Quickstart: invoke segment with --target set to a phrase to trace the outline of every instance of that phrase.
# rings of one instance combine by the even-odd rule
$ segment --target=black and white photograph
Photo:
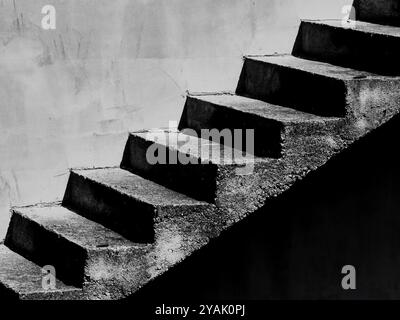
[[[400,157],[398,153],[400,130],[400,0],[0,0],[0,305],[9,303],[40,305],[51,302],[142,305],[151,319],[249,319],[254,302],[400,300]]]

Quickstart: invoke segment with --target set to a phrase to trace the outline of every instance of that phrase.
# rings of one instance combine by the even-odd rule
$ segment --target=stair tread
[[[39,294],[49,294],[71,292],[79,292],[82,290],[73,286],[69,286],[57,279],[56,282],[56,289],[48,291],[42,288],[42,274],[41,267],[26,259],[8,248],[4,245],[0,245],[0,283],[7,288],[20,295]]]
[[[218,165],[244,165],[258,161],[264,161],[263,159],[252,156],[254,155],[245,154],[241,152],[235,152],[234,149],[219,143],[182,133],[177,129],[167,128],[169,129],[154,129],[137,132],[133,132],[130,134],[152,143],[156,143],[160,145],[165,146],[171,151],[177,151],[186,154],[191,157],[201,160],[202,163],[208,163]]]
[[[140,201],[156,206],[195,206],[204,205],[209,206],[210,204],[189,197],[181,193],[174,191],[152,181],[143,178],[128,171],[118,168],[105,168],[101,169],[95,169],[73,170],[74,173],[116,190]]]
[[[250,113],[258,116],[287,124],[294,123],[320,123],[333,122],[339,120],[340,118],[320,116],[285,107],[254,99],[234,94],[209,94],[211,95],[191,96],[189,97],[205,101],[228,108],[246,113]]]
[[[303,20],[303,22],[315,24],[325,25],[336,28],[344,29],[348,29],[353,31],[366,33],[371,34],[376,34],[383,35],[400,38],[400,27],[393,26],[387,25],[376,24],[362,21],[353,21],[356,23],[352,27],[345,25],[343,25],[343,21],[339,19],[339,20],[334,19],[332,20]]]
[[[50,204],[31,207],[19,208],[13,210],[32,221],[33,221],[44,228],[73,243],[88,250],[100,248],[115,249],[121,249],[137,247],[137,249],[146,245],[135,243],[126,239],[119,234],[105,227],[100,224],[83,217],[65,208],[58,204]]]
[[[334,65],[329,63],[305,59],[304,59],[287,54],[288,55],[280,55],[258,56],[250,56],[246,58],[257,61],[258,61],[281,66],[324,76],[341,80],[349,80],[371,78],[381,78],[382,76],[372,73],[365,71],[357,70],[345,67]]]

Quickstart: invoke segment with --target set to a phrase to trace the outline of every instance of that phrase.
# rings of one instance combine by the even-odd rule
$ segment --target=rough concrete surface
[[[256,98],[319,115],[328,116],[359,116],[364,110],[368,113],[373,112],[378,100],[385,99],[387,103],[396,104],[398,100],[397,92],[392,89],[400,82],[399,77],[386,78],[379,75],[338,66],[328,63],[303,59],[287,55],[275,55],[277,56],[251,57],[246,58],[237,89],[238,94]],[[307,82],[307,86],[300,85]]]
[[[197,199],[213,203],[217,201],[218,186],[226,177],[235,176],[238,171],[247,167],[252,171],[255,164],[260,164],[268,160],[237,152],[231,147],[197,137],[184,134],[174,129],[163,129],[159,130],[152,130],[130,134],[123,157],[121,167],[139,175],[144,175],[148,178],[175,190],[185,193]],[[160,156],[153,164],[148,161],[148,154]]]
[[[81,290],[72,286],[68,286],[59,280],[56,281],[56,290],[45,290],[42,285],[43,274],[40,267],[12,251],[4,245],[0,245],[0,279],[2,286],[0,289],[0,297],[5,297],[10,296],[16,299],[27,300],[44,300],[73,299],[77,299],[81,298]]]
[[[96,221],[134,241],[145,243],[154,242],[156,224],[172,215],[187,216],[193,212],[213,210],[213,206],[207,203],[195,200],[185,195],[176,192],[124,170],[117,168],[107,168],[103,169],[72,170],[70,178],[63,201],[63,205],[94,221]]]
[[[63,282],[82,289],[83,299],[117,299],[132,295],[209,243],[240,221],[265,207],[271,201],[281,197],[314,171],[328,166],[331,160],[369,133],[388,122],[400,111],[399,81],[397,77],[381,76],[389,73],[388,66],[398,49],[394,46],[400,39],[391,28],[362,23],[354,30],[344,28],[336,22],[325,21],[316,23],[303,22],[294,51],[302,59],[283,55],[246,58],[236,93],[247,97],[220,94],[197,99],[198,106],[207,106],[206,112],[183,113],[184,132],[173,128],[146,130],[129,134],[120,168],[72,171],[63,203],[19,208],[14,208],[5,244],[16,253],[40,266],[47,264],[56,266],[58,276]],[[246,126],[270,126],[278,153],[272,157],[260,157],[227,147],[220,143],[186,134],[188,129],[198,130],[217,120],[220,115],[211,108],[218,108],[225,107],[222,127],[231,128],[237,125],[240,116],[252,118]],[[373,46],[360,57],[359,47]],[[8,280],[6,272],[1,284],[4,288]],[[374,64],[364,64],[372,58],[378,58]],[[375,70],[377,74],[365,73],[364,69]],[[189,95],[186,107],[195,100]],[[377,44],[384,46],[382,52],[377,52]],[[320,63],[303,58],[320,59]],[[391,73],[398,72],[395,64]],[[338,63],[337,68],[327,62]],[[260,112],[261,106],[269,111]]]
[[[400,70],[400,65],[398,58],[400,51],[398,44],[400,36],[400,27],[379,25],[357,21],[353,27],[343,24],[343,20],[328,20],[310,21],[302,21],[292,54],[296,56],[308,59],[327,62],[343,66],[381,74],[394,76],[399,74]]]
[[[61,200],[68,177],[68,168],[94,166],[98,167],[118,165],[128,131],[168,125],[168,121],[178,119],[183,106],[185,91],[233,90],[241,67],[242,54],[260,53],[289,52],[297,32],[300,17],[314,19],[325,17],[340,18],[342,5],[346,0],[281,0],[202,0],[147,1],[139,0],[51,0],[2,0],[0,14],[0,239],[4,239],[10,216],[10,206],[28,205],[34,203]],[[49,31],[41,29],[42,6],[53,4],[57,11],[57,30]]]
[[[226,129],[233,130],[241,130],[242,144],[235,147],[233,137],[225,141],[221,140],[223,136],[212,137],[215,142],[222,142],[226,145],[230,145],[237,149],[248,150],[249,146],[246,145],[246,129],[251,128],[254,132],[254,143],[248,142],[254,150],[255,155],[259,157],[265,157],[278,158],[282,156],[282,151],[285,147],[286,140],[283,139],[285,132],[296,126],[302,130],[306,134],[307,130],[311,134],[322,134],[331,130],[336,126],[338,127],[341,119],[337,118],[326,118],[271,104],[266,102],[232,94],[216,94],[212,95],[188,96],[179,126],[180,131],[186,128],[194,129],[197,136],[201,136],[203,130],[211,130],[216,129],[222,132]]]
[[[189,217],[177,215],[161,221],[155,225],[155,240],[150,244],[133,243],[120,235],[59,205],[55,204],[47,206],[39,206],[15,209],[6,240],[6,245],[39,265],[51,265],[56,268],[58,276],[71,285],[82,288],[82,299],[118,299],[129,295],[208,242],[212,238],[218,235],[218,216],[210,210],[194,210]],[[35,274],[24,269],[19,269],[23,276],[41,278],[41,273]],[[12,280],[12,275],[8,276],[8,269],[3,272],[3,285]],[[69,290],[62,290],[60,299],[69,299]],[[14,289],[22,294],[23,288]],[[36,266],[37,271],[41,269]],[[213,224],[208,223],[213,220]]]

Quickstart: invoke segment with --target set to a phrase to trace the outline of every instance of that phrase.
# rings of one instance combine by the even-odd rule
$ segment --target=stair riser
[[[187,129],[191,129],[195,131],[197,136],[202,136],[202,129],[211,130],[215,129],[222,133],[224,130],[228,129],[232,138],[230,147],[234,148],[236,144],[240,146],[239,150],[248,150],[249,153],[253,152],[256,156],[278,158],[281,156],[281,136],[283,128],[283,124],[277,121],[256,116],[257,115],[248,114],[229,108],[211,103],[194,97],[188,97],[185,106],[179,127],[180,130]],[[247,145],[246,142],[246,129],[250,129],[254,130],[254,140]],[[240,130],[242,139],[235,141],[235,130]],[[224,142],[225,146],[227,141],[221,141],[220,135],[211,140],[218,143]]]
[[[42,226],[15,211],[14,211],[8,233],[6,239],[6,245],[16,252],[22,255],[28,259],[41,266],[46,265],[54,266],[56,271],[56,277],[65,283],[79,287],[85,286],[89,283],[99,283],[104,289],[114,283],[117,277],[121,287],[132,281],[129,275],[124,278],[121,272],[129,270],[139,260],[138,256],[142,256],[141,249],[135,248],[131,248],[109,249],[105,246],[100,248],[94,248],[86,249],[70,241],[56,232],[48,230]]]
[[[280,105],[322,116],[334,116],[339,117],[345,115],[346,105],[346,85],[344,81],[319,75],[296,69],[255,60],[250,58],[245,60],[237,90],[238,94]],[[300,84],[303,83],[307,83],[306,87]]]
[[[303,21],[293,50],[293,55],[308,59],[326,62],[355,69],[362,70],[384,75],[400,75],[400,64],[399,60],[400,52],[400,38],[381,34],[371,34],[350,29],[337,28],[321,24]]]
[[[20,254],[26,258],[41,266],[50,265],[55,267],[56,271],[56,277],[71,285],[80,286],[84,281],[84,268],[87,257],[87,253],[83,251],[80,247],[62,238],[57,237],[57,235],[47,230],[41,226],[21,215],[16,211],[14,211],[11,220],[7,234],[5,244],[14,251]]]
[[[154,207],[136,200],[115,190],[85,178],[73,172],[71,172],[67,187],[63,201],[63,206],[93,221],[97,222],[114,231],[135,242],[142,243],[149,243],[154,241],[154,219],[155,211]]]
[[[55,267],[57,278],[83,288],[82,297],[93,299],[117,299],[127,296],[183,259],[206,244],[210,239],[218,236],[225,226],[228,217],[218,212],[212,206],[192,208],[191,212],[186,215],[171,208],[161,209],[164,216],[168,216],[168,219],[160,220],[155,226],[155,242],[150,246],[144,246],[140,248],[127,248],[111,249],[103,248],[87,250],[70,242],[63,236],[48,230],[18,212],[14,212],[7,239],[7,245],[39,265],[51,265]],[[35,299],[35,294],[18,298],[23,299]],[[59,296],[47,296],[52,299],[62,297],[71,298],[67,295]]]
[[[62,205],[93,221],[100,223],[106,227],[120,234],[131,241],[138,243],[153,243],[156,239],[156,230],[160,221],[171,215],[186,216],[196,212],[203,212],[210,209],[210,205],[179,205],[159,207],[138,200],[109,187],[101,184],[72,172],[70,178]]]
[[[236,128],[246,129],[251,128],[255,131],[254,139],[255,151],[256,156],[262,157],[277,158],[287,156],[289,151],[293,154],[297,153],[300,157],[305,151],[307,142],[317,137],[330,137],[334,140],[338,139],[340,132],[343,131],[344,122],[340,119],[312,122],[305,120],[301,122],[284,123],[273,119],[266,118],[227,107],[208,102],[196,97],[188,97],[180,124],[180,129],[189,128],[195,131],[197,135],[201,135],[202,129],[211,129],[215,128],[221,131],[228,127],[231,132]],[[314,141],[311,145],[315,146]],[[219,139],[215,141],[220,143]]]
[[[245,95],[322,116],[348,117],[353,120],[361,118],[366,122],[366,126],[371,128],[385,116],[383,113],[393,114],[397,112],[400,99],[400,81],[398,77],[391,79],[379,77],[359,78],[351,80],[341,80],[314,74],[309,72],[250,59],[246,59],[238,88],[238,92]],[[307,87],[299,86],[298,83],[310,83]]]
[[[133,173],[161,184],[169,188],[190,196],[196,199],[211,202],[215,202],[218,177],[218,166],[211,164],[201,164],[199,159],[190,158],[195,162],[200,164],[181,164],[179,160],[177,164],[150,164],[147,158],[147,153],[150,147],[155,146],[153,142],[131,135],[127,143],[121,165],[122,168],[130,171]],[[158,145],[160,153],[169,155],[170,149],[165,146]],[[176,151],[172,152],[176,155]]]
[[[397,0],[355,0],[353,5],[355,9],[356,15],[356,20],[379,24],[389,25],[396,26],[400,26],[400,2]]]

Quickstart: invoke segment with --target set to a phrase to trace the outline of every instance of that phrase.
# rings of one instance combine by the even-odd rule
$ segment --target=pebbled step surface
[[[245,154],[215,142],[183,134],[175,129],[152,130],[130,134],[124,153],[121,168],[128,170],[143,177],[199,200],[215,203],[218,195],[223,196],[219,191],[224,179],[234,179],[241,175],[251,175],[255,166],[263,160],[251,154]]]
[[[104,168],[101,169],[72,170],[64,198],[63,205],[94,221],[98,222],[131,240],[137,242],[149,243],[154,241],[155,233],[155,224],[171,215],[187,215],[197,211],[211,209],[212,205],[194,199],[119,168]]]
[[[193,129],[197,135],[201,135],[202,130],[207,129],[211,130],[216,129],[221,131],[227,128],[231,130],[239,129],[243,130],[248,129],[254,130],[254,151],[257,156],[262,157],[271,157],[278,158],[282,156],[282,152],[284,145],[291,137],[290,131],[296,131],[295,136],[329,133],[334,130],[341,120],[340,118],[318,116],[293,109],[271,104],[263,101],[232,94],[209,94],[211,95],[188,96],[180,123],[179,130],[189,129]],[[241,150],[246,150],[245,139],[245,134],[242,133],[242,146]]]
[[[400,99],[400,78],[386,77],[363,71],[337,66],[324,62],[303,59],[289,55],[277,55],[273,56],[249,57],[245,60],[237,90],[237,94],[257,99],[303,111],[323,116],[362,118],[374,122],[383,116],[382,114],[388,110],[397,110]],[[299,85],[307,82],[307,86]]]
[[[380,77],[379,75],[370,72],[343,67],[331,64],[318,61],[304,59],[290,55],[283,55],[255,56],[249,56],[248,59],[281,66],[287,68],[289,68],[329,78],[340,80],[354,80],[368,78],[373,78]]]
[[[36,300],[62,300],[79,299],[81,294],[81,289],[66,285],[58,279],[56,281],[56,289],[47,291],[42,288],[42,280],[43,276],[41,267],[35,264],[9,249],[4,245],[0,245],[0,297],[7,299]]]
[[[109,269],[121,262],[121,268],[125,259],[133,258],[144,250],[146,246],[131,242],[120,235],[59,205],[49,205],[14,209],[6,239],[5,244],[16,252],[40,265],[53,265],[56,269],[58,277],[66,283],[71,285],[80,286],[88,280],[101,281],[106,281],[113,277],[113,273]]]

